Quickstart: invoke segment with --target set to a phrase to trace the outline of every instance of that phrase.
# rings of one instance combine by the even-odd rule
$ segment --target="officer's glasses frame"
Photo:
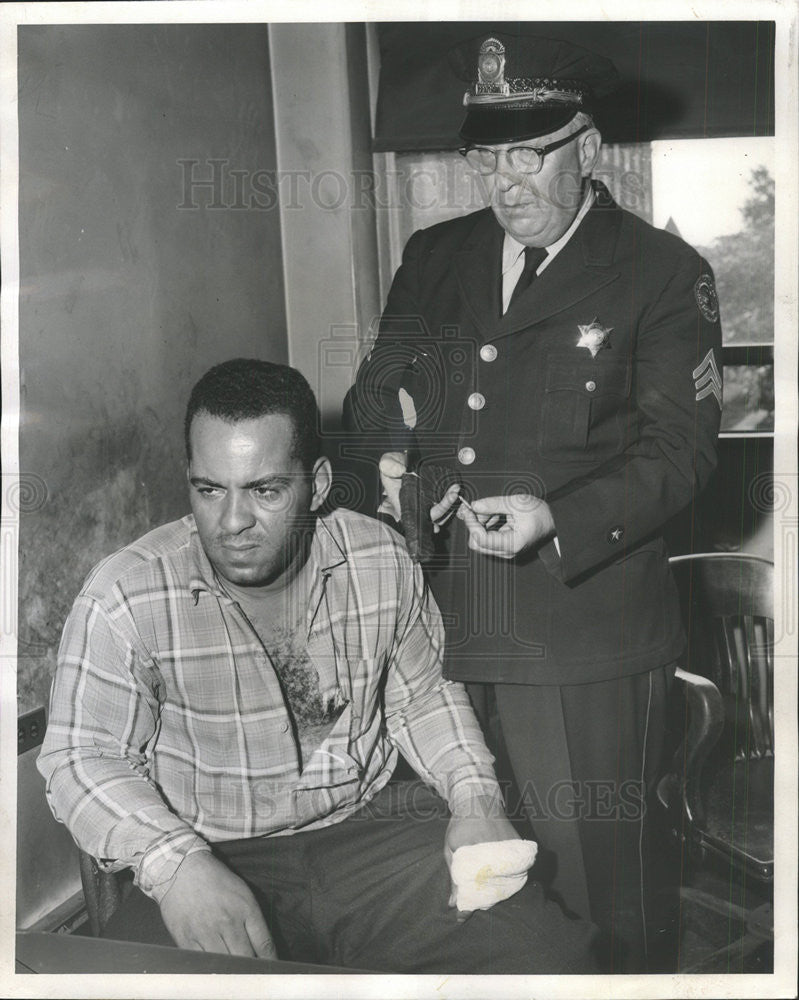
[[[566,145],[588,130],[592,126],[585,124],[574,132],[543,147],[535,147],[522,145],[514,146],[499,151],[491,147],[477,146],[461,146],[458,151],[476,171],[484,175],[490,175],[496,171],[500,151],[504,152],[510,167],[516,172],[528,174],[536,174],[542,169],[545,155]]]

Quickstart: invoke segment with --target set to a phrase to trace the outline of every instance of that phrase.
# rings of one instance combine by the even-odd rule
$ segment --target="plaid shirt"
[[[374,796],[390,780],[399,748],[419,774],[447,800],[452,813],[466,813],[474,795],[499,797],[492,762],[462,686],[441,678],[442,624],[438,609],[398,535],[375,520],[342,509],[318,519],[310,555],[312,585],[307,620],[307,652],[318,671],[322,696],[337,695],[349,702],[327,738],[301,773],[289,713],[269,656],[239,606],[222,590],[201,545],[192,516],[156,529],[97,565],[78,596],[64,628],[53,687],[48,728],[38,766],[47,781],[47,796],[55,816],[67,825],[79,846],[111,868],[133,867],[140,888],[160,901],[184,856],[213,842],[319,828],[341,821]]]

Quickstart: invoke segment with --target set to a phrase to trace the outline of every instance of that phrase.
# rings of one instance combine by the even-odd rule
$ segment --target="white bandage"
[[[456,889],[455,906],[462,912],[487,909],[521,890],[527,881],[527,872],[534,862],[537,851],[537,843],[527,840],[514,839],[503,841],[482,843],[460,847],[454,853],[451,865],[451,877]]]

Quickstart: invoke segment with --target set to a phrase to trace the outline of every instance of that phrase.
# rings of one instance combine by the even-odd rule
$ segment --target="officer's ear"
[[[595,128],[591,128],[579,138],[579,153],[581,169],[581,175],[584,177],[590,177],[598,161],[602,142],[601,133]]]

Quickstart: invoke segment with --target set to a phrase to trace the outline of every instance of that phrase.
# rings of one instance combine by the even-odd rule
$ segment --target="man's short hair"
[[[319,432],[320,420],[319,409],[312,389],[302,374],[290,366],[253,359],[238,358],[217,365],[204,374],[193,388],[188,402],[184,424],[184,434],[187,458],[191,461],[190,428],[195,416],[203,412],[232,423],[274,414],[285,414],[291,418],[294,429],[294,453],[307,470],[311,470],[321,451]]]

